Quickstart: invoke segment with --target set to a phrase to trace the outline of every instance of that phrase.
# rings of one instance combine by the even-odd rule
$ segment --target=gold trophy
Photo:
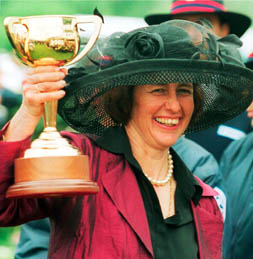
[[[81,154],[79,150],[71,145],[67,140],[60,135],[56,128],[57,105],[57,101],[45,103],[43,119],[44,121],[44,129],[38,138],[32,142],[30,149],[26,150],[23,157],[15,160],[14,165],[15,182],[7,191],[6,198],[38,197],[65,196],[80,195],[90,193],[96,193],[99,189],[96,183],[91,181],[89,171],[89,161],[87,156]],[[9,17],[5,18],[4,23],[7,34],[16,54],[24,64],[33,67],[47,65],[63,66],[72,64],[84,57],[93,46],[97,39],[102,25],[102,20],[99,16],[93,15],[76,16],[58,15],[43,15],[41,16],[15,17]],[[79,24],[82,24],[82,31],[87,32],[85,43],[83,48],[80,47],[80,39]]]

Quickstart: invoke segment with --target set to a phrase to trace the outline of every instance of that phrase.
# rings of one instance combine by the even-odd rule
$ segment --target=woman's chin
[[[159,136],[159,138],[157,138],[157,143],[164,148],[168,148],[175,144],[176,144],[177,141],[180,136],[181,135],[176,135],[178,134],[174,135],[174,134],[169,136],[167,135]]]

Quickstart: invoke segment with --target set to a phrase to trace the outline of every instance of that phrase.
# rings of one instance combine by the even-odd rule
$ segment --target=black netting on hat
[[[151,84],[186,83],[192,83],[199,88],[202,95],[202,105],[189,125],[188,132],[202,130],[230,119],[237,115],[247,108],[253,98],[253,72],[245,68],[241,61],[239,53],[236,48],[240,46],[240,41],[236,36],[232,35],[219,39],[206,28],[198,24],[181,20],[174,20],[159,25],[151,26],[126,33],[117,33],[99,42],[95,47],[82,61],[79,68],[73,68],[69,73],[67,80],[69,84],[66,90],[66,95],[59,103],[59,111],[64,120],[72,127],[81,132],[101,135],[106,127],[118,125],[105,111],[103,102],[105,93],[115,88]]]

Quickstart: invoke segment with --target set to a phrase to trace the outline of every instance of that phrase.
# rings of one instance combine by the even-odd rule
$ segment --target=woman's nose
[[[180,111],[181,109],[180,103],[179,102],[176,96],[170,96],[166,102],[165,105],[166,109],[167,109],[175,113]]]

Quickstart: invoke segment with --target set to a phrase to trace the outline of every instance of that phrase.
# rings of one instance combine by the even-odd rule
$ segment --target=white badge
[[[244,137],[245,136],[247,135],[242,131],[238,129],[234,128],[224,125],[221,125],[218,127],[217,134],[220,136],[226,137],[231,139],[233,140],[237,140]]]

